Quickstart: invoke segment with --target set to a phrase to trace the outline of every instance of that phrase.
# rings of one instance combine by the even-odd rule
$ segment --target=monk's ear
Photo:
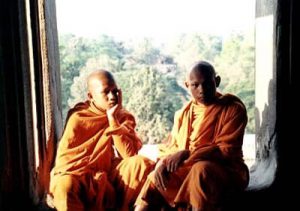
[[[186,87],[187,89],[189,87],[189,83],[187,81],[184,82]]]
[[[89,100],[92,101],[93,98],[91,93],[89,91],[87,95]]]
[[[221,77],[219,76],[217,76],[215,77],[216,87],[219,87],[221,81]]]

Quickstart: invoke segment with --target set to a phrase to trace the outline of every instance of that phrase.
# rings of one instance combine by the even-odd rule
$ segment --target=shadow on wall
[[[264,104],[264,108],[262,112],[256,106],[255,110],[256,128],[255,127],[256,135],[256,139],[255,143],[256,153],[255,163],[250,169],[250,182],[247,190],[257,190],[268,187],[271,185],[274,180],[277,167],[276,137],[276,133],[275,129],[276,125],[276,85],[273,79],[269,80],[268,93],[268,102]],[[260,100],[265,100],[263,99],[257,99]]]

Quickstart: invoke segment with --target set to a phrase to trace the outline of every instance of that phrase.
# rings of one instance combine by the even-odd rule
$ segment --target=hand
[[[172,172],[176,171],[179,166],[183,161],[187,159],[189,155],[189,151],[187,150],[183,150],[178,152],[177,152],[170,155],[165,158],[164,160],[165,166],[166,164],[166,169],[168,172]]]
[[[166,188],[168,177],[168,173],[166,169],[166,166],[162,160],[160,160],[157,164],[155,168],[154,177],[154,182],[155,186],[159,189],[166,190]]]
[[[117,94],[117,104],[115,105],[111,108],[106,111],[108,118],[114,118],[117,113],[122,107],[122,93],[121,89],[118,89]]]

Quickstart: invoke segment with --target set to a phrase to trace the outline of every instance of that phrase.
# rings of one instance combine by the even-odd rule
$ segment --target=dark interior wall
[[[298,146],[297,121],[299,118],[299,105],[296,101],[296,97],[299,96],[299,83],[296,83],[300,62],[297,52],[300,50],[299,40],[300,41],[299,27],[300,19],[300,2],[296,0],[256,0],[256,18],[267,16],[273,14],[274,18],[273,45],[273,80],[269,95],[272,108],[269,109],[268,114],[261,120],[265,122],[265,126],[260,129],[259,133],[265,133],[268,129],[273,128],[275,133],[274,139],[266,139],[269,143],[258,143],[260,148],[257,152],[259,165],[272,159],[272,150],[276,151],[276,169],[274,173],[274,180],[267,186],[245,192],[232,200],[237,202],[226,210],[241,210],[246,211],[259,210],[299,210],[299,206],[294,191],[297,191],[299,186],[299,178],[296,176],[295,167],[299,165],[297,162],[299,152],[296,151]],[[263,179],[265,175],[258,175],[257,179]],[[264,174],[268,174],[268,168]],[[275,148],[270,148],[270,144]],[[269,168],[269,166],[264,167]]]
[[[49,173],[56,148],[56,141],[61,134],[62,126],[61,114],[59,58],[55,10],[55,1],[51,0],[1,0],[0,7],[0,210],[34,210],[41,201],[48,187]],[[38,145],[33,145],[36,131]],[[37,156],[40,163],[35,163]]]
[[[277,115],[276,128],[278,140],[277,146],[278,158],[278,170],[274,184],[269,191],[273,191],[272,195],[276,194],[276,197],[270,199],[270,202],[273,203],[275,208],[277,208],[276,204],[281,203],[286,206],[286,210],[298,210],[300,206],[299,205],[294,194],[292,194],[294,190],[298,190],[299,184],[299,178],[296,177],[295,166],[300,165],[296,163],[300,152],[296,152],[298,144],[298,131],[296,122],[299,118],[299,104],[295,98],[298,94],[299,84],[295,81],[299,79],[296,76],[299,71],[300,63],[299,57],[296,53],[300,51],[300,36],[299,32],[300,14],[300,2],[296,0],[280,0],[278,3],[276,29],[276,60],[277,82],[277,99],[276,103]]]
[[[21,47],[26,41],[27,36],[24,32],[25,20],[26,22],[24,10],[25,6],[23,1],[2,0],[0,4],[0,81],[0,168],[0,210],[16,210],[21,206],[25,208],[30,206],[29,191],[27,153],[25,113],[30,111],[25,111],[24,92],[24,85],[26,82],[23,77],[23,71],[26,72],[28,67],[25,53],[26,49]]]
[[[285,199],[284,204],[291,208],[285,210],[300,210],[300,205],[292,191],[299,190],[299,174],[295,171],[299,163],[299,133],[298,135],[299,129],[298,122],[300,117],[299,113],[299,100],[297,99],[299,95],[299,81],[300,61],[299,57],[300,47],[300,2],[296,0],[280,0],[278,7],[276,31],[277,37],[277,55],[276,59],[277,63],[277,71],[278,77],[277,84],[277,104],[276,104],[278,112],[277,117],[276,128],[278,135],[278,143],[277,147],[278,151],[278,171],[274,187],[279,190],[278,193],[278,200]]]

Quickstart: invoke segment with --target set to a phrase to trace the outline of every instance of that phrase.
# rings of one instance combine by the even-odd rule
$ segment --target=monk
[[[122,106],[122,92],[117,86],[112,74],[108,71],[104,70],[98,70],[89,75],[87,82],[88,88],[88,101],[77,104],[68,114],[67,121],[63,135],[59,143],[54,167],[51,172],[50,191],[53,197],[53,201],[55,208],[59,211],[70,211],[95,210],[100,211],[114,209],[127,211],[132,207],[146,177],[153,170],[154,162],[137,154],[142,145],[141,141],[134,130],[136,125],[134,116],[127,111]]]
[[[167,143],[159,146],[159,159],[153,171],[148,177],[136,201],[135,206],[135,211],[158,210],[165,204],[170,208],[205,211],[214,211],[219,209],[222,201],[226,193],[243,190],[247,187],[249,180],[249,171],[243,160],[242,148],[244,132],[247,121],[247,113],[244,105],[238,97],[230,94],[223,95],[215,90],[220,84],[221,77],[217,76],[213,66],[209,63],[204,61],[199,61],[192,67],[187,76],[185,84],[193,99],[186,104],[183,108],[175,113],[173,128]]]

